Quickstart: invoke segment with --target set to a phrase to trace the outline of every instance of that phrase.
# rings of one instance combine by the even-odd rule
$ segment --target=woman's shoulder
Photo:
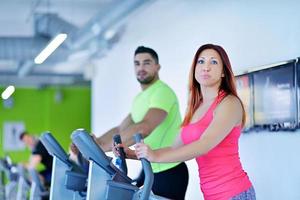
[[[226,116],[227,119],[228,117],[236,122],[237,125],[241,124],[243,113],[243,109],[242,104],[238,97],[237,97],[233,95],[227,95],[227,96],[223,98],[223,99],[218,106],[215,111],[214,115]]]
[[[225,107],[227,108],[240,110],[242,107],[241,102],[239,98],[231,94],[229,94],[224,97],[220,103],[221,104],[217,107]]]

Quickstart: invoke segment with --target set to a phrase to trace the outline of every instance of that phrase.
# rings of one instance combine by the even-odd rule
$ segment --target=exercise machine
[[[70,160],[68,155],[57,141],[50,132],[46,132],[41,135],[40,139],[43,144],[47,150],[49,154],[53,156],[53,165],[51,181],[50,192],[50,200],[66,199],[71,200],[85,200],[86,196],[87,175],[81,167],[71,160]]]
[[[29,169],[29,172],[31,179],[30,195],[29,200],[44,200],[49,199],[49,192],[45,187],[41,181],[41,180],[38,173],[35,169]]]
[[[108,200],[150,200],[167,199],[162,197],[156,196],[151,193],[151,189],[153,184],[154,177],[151,166],[148,160],[144,159],[141,159],[142,164],[145,177],[144,185],[141,189],[132,184],[132,180],[124,173],[112,163],[112,159],[107,156],[97,144],[89,134],[88,132],[82,129],[78,129],[72,132],[71,138],[73,142],[78,148],[85,158],[90,161],[89,168],[88,182],[87,191],[87,200],[95,200],[99,199]],[[138,143],[141,139],[141,135],[137,135],[135,138]]]

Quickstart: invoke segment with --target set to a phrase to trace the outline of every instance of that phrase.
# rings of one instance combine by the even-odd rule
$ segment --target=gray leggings
[[[231,198],[230,200],[256,200],[256,199],[255,191],[252,185],[249,189]]]

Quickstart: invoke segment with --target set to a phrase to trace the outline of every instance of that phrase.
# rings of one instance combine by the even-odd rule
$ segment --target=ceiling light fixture
[[[110,40],[111,39],[115,36],[116,32],[117,31],[111,29],[107,31],[106,31],[104,35],[104,37],[106,40]]]
[[[9,86],[3,91],[1,95],[2,99],[6,100],[7,99],[14,93],[15,89],[15,87],[11,85]]]
[[[42,64],[56,49],[57,48],[62,44],[67,37],[67,34],[62,33],[60,34],[59,34],[43,49],[38,56],[35,57],[34,62],[37,64]]]

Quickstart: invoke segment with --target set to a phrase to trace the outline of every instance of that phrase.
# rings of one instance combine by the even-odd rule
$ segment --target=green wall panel
[[[14,162],[26,162],[28,159],[30,154],[29,150],[4,152],[3,147],[3,123],[7,121],[11,121],[24,122],[27,130],[33,134],[38,135],[45,131],[50,131],[65,149],[67,151],[70,141],[70,135],[73,130],[77,128],[84,128],[90,131],[91,107],[91,95],[90,88],[86,87],[62,87],[58,89],[54,88],[37,89],[31,88],[17,88],[13,96],[14,104],[12,108],[4,108],[3,103],[1,98],[0,113],[0,156],[2,157],[6,154],[10,155]],[[62,97],[58,102],[55,98],[57,91],[61,91]],[[0,88],[1,94],[4,88]]]

